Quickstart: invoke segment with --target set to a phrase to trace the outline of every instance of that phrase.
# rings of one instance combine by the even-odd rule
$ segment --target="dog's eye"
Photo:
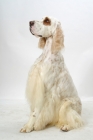
[[[44,21],[48,23],[49,23],[49,20]]]
[[[43,22],[44,25],[51,25],[51,20],[47,17],[46,17]]]

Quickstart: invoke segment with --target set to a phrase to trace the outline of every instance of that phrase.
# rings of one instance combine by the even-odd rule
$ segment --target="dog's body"
[[[80,115],[81,113],[81,102],[79,98],[76,90],[72,80],[65,66],[63,56],[62,56],[60,51],[64,45],[64,39],[60,24],[57,20],[48,18],[47,17],[43,20],[43,24],[47,33],[45,33],[45,31],[40,32],[38,29],[42,30],[41,29],[42,22],[39,23],[39,27],[38,24],[35,20],[34,24],[30,23],[31,28],[30,29],[32,33],[33,34],[37,36],[42,36],[42,38],[40,38],[39,45],[40,48],[43,48],[43,52],[40,57],[39,57],[31,68],[30,72],[29,73],[26,91],[26,95],[28,100],[30,104],[31,112],[30,118],[28,122],[21,130],[21,132],[29,132],[33,130],[39,130],[43,129],[48,125],[55,125],[62,129],[63,131],[67,131],[82,126],[82,120]],[[52,30],[50,32],[50,27],[47,26],[51,26]]]

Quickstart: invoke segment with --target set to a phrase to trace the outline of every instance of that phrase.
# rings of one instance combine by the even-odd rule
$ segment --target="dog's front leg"
[[[35,122],[36,121],[38,117],[40,112],[42,109],[44,102],[44,92],[45,94],[44,88],[44,84],[40,75],[39,71],[40,70],[36,67],[29,75],[27,84],[26,93],[27,98],[29,102],[30,104],[31,102],[31,114],[29,120],[25,126],[19,131],[22,132],[29,132],[33,131]]]
[[[36,120],[39,113],[39,111],[36,107],[35,110],[32,112],[28,121],[27,124],[23,125],[25,126],[19,131],[22,133],[28,133],[32,131],[33,131],[34,127],[34,124]]]

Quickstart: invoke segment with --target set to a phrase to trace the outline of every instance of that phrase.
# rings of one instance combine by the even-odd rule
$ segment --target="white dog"
[[[30,21],[29,24],[31,33],[36,36],[40,37],[39,44],[39,48],[43,48],[43,52],[40,57],[36,60],[29,73],[27,84],[26,93],[27,98],[30,104],[31,112],[31,114],[29,120],[25,126],[19,131],[22,132],[30,132],[34,130],[40,130],[44,129],[47,125],[54,125],[58,127],[62,130],[64,131],[68,131],[72,129],[80,127],[83,123],[80,115],[82,106],[75,87],[67,69],[66,68],[63,57],[61,53],[61,50],[64,46],[64,38],[60,22],[54,18],[46,17],[40,21]]]

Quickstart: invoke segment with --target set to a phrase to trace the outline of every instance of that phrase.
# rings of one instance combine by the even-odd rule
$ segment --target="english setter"
[[[22,132],[30,132],[34,130],[38,131],[43,129],[48,125],[56,126],[60,128],[63,131],[68,131],[75,128],[82,126],[83,122],[81,116],[81,109],[82,107],[80,99],[78,96],[77,91],[73,83],[73,81],[65,65],[63,55],[62,57],[61,50],[63,49],[64,45],[64,37],[63,32],[61,28],[61,24],[57,19],[48,17],[44,17],[41,21],[31,21],[29,22],[30,32],[34,35],[38,37],[40,37],[39,42],[39,48],[43,49],[43,51],[39,58],[38,57],[34,64],[31,68],[29,72],[26,90],[26,95],[28,100],[30,104],[31,114],[29,120],[25,126],[19,131]]]

